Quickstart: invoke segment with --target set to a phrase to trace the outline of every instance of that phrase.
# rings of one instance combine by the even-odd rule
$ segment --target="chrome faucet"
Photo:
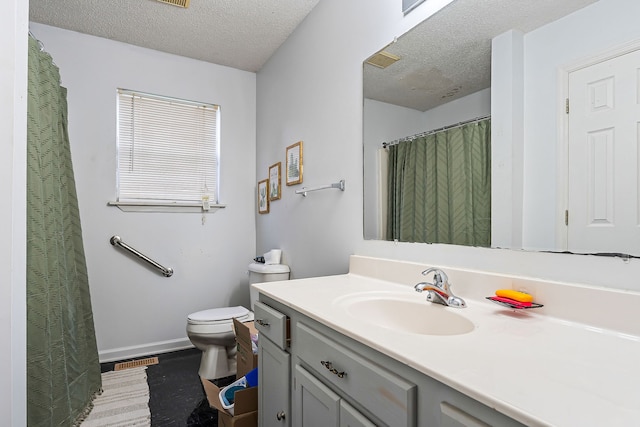
[[[466,302],[461,298],[454,295],[451,290],[451,286],[445,273],[441,270],[437,268],[430,268],[421,272],[423,276],[433,273],[433,283],[421,282],[415,285],[414,288],[417,292],[427,291],[427,301],[440,304],[451,307],[462,308],[466,307]]]

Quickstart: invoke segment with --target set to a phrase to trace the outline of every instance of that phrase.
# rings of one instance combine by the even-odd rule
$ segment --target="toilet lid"
[[[211,309],[196,312],[188,315],[188,320],[199,322],[208,322],[225,320],[229,320],[233,318],[239,318],[247,316],[250,311],[241,306],[236,306],[234,307],[227,307]]]

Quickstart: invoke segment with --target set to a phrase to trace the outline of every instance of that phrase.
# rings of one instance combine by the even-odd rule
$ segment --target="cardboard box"
[[[223,407],[219,398],[220,388],[207,379],[201,378],[202,383],[210,406],[218,410],[218,427],[257,427],[258,423],[258,387],[253,387],[235,392],[234,407],[234,415],[229,414]]]
[[[258,331],[254,326],[253,322],[242,323],[235,319],[233,319],[234,329],[236,337],[237,347],[237,371],[236,378],[240,378],[250,371],[258,366],[258,358],[256,354],[253,354],[251,339],[251,335],[257,335]]]

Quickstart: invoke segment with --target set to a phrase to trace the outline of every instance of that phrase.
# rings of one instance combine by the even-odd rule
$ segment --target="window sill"
[[[202,204],[190,203],[167,203],[145,202],[108,202],[107,205],[117,207],[124,212],[161,212],[184,213],[214,213],[218,210],[226,207],[226,205],[220,204],[210,205],[208,210],[203,209]]]

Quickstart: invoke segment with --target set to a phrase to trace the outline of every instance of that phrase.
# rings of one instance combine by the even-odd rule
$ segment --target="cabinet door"
[[[343,400],[340,403],[340,427],[376,427],[376,425],[371,422],[358,411],[350,405]]]
[[[295,420],[294,425],[297,427],[339,427],[340,397],[315,378],[308,371],[296,364],[294,378],[295,387]]]
[[[259,342],[258,362],[259,366],[258,372],[259,380],[259,418],[261,427],[288,427],[291,425],[290,413],[290,405],[291,399],[290,389],[291,385],[290,378],[290,354],[284,351],[264,337],[260,337]]]

